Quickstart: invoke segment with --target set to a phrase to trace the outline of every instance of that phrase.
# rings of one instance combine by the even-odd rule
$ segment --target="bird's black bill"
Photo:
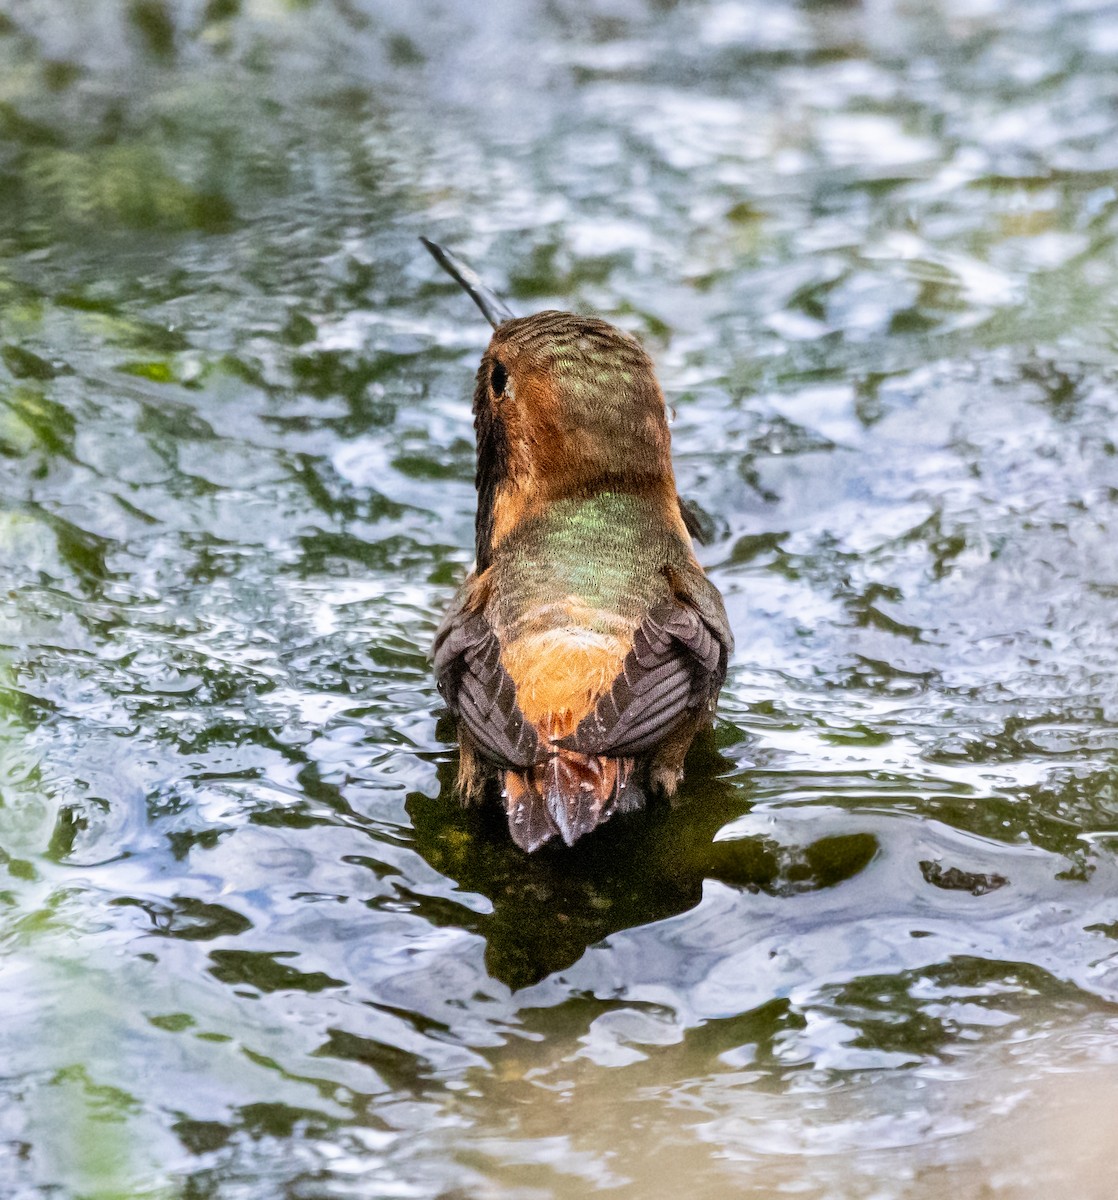
[[[502,300],[484,284],[477,274],[453,255],[450,251],[421,235],[420,240],[439,264],[470,296],[492,326],[496,328],[502,323],[514,318],[514,314]]]

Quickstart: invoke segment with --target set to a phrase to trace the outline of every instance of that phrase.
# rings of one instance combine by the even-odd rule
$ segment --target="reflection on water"
[[[1108,1198],[1118,922],[1118,582],[1115,317],[1118,12],[1106,0],[957,3],[660,0],[401,6],[375,0],[15,1],[0,5],[0,962],[0,1193],[22,1200],[584,1196],[1031,1197],[1042,1191]],[[421,232],[461,249],[523,311],[557,305],[601,314],[643,337],[667,388],[681,487],[710,518],[705,561],[726,597],[738,645],[714,738],[694,752],[681,802],[614,823],[574,851],[520,856],[491,815],[456,807],[453,759],[425,653],[472,544],[471,377],[487,331],[418,245]]]
[[[792,848],[760,834],[716,842],[716,836],[744,807],[740,791],[715,779],[689,782],[674,805],[654,806],[652,812],[618,823],[615,831],[590,840],[574,854],[566,849],[527,857],[508,841],[501,811],[464,810],[452,804],[452,770],[440,771],[440,794],[434,801],[416,792],[407,806],[415,827],[415,847],[430,865],[464,889],[488,897],[493,911],[467,921],[486,941],[485,963],[490,976],[516,989],[576,964],[586,949],[612,933],[681,914],[701,903],[704,881],[717,880],[735,888],[781,896],[835,885],[859,872],[873,857],[878,846],[872,834],[834,834]],[[692,755],[693,775],[702,772],[700,747]],[[451,924],[462,925],[464,913],[456,909],[446,915]]]

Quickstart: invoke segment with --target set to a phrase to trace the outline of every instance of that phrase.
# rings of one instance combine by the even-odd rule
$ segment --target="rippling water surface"
[[[1099,0],[502,0],[484,5],[378,0],[7,0],[0,15],[0,1190],[9,1200],[324,1200],[342,1197],[794,1196],[820,1200],[1113,1196],[1118,1069],[1118,7]],[[458,248],[523,312],[556,305],[601,314],[641,336],[673,403],[679,482],[711,518],[704,560],[724,593],[739,641],[713,742],[693,755],[681,805],[616,823],[575,851],[523,857],[494,824],[455,805],[453,744],[425,660],[432,631],[471,554],[471,376],[488,330],[415,240],[423,232]]]

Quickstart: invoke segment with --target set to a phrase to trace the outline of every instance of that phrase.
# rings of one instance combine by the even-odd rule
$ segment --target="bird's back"
[[[611,685],[632,645],[634,633],[651,608],[671,594],[664,567],[680,567],[690,556],[690,549],[652,501],[637,495],[602,492],[592,497],[565,500],[522,526],[503,543],[493,562],[493,585],[488,614],[501,646],[502,661],[517,687],[518,701],[525,717],[551,738],[569,735]]]

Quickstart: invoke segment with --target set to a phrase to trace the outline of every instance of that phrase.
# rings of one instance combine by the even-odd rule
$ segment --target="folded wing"
[[[501,663],[499,642],[483,613],[471,613],[457,604],[448,614],[437,634],[434,649],[434,667],[440,691],[483,755],[504,768],[523,769],[535,764],[541,757],[537,731],[525,719],[517,702],[515,684]]]

